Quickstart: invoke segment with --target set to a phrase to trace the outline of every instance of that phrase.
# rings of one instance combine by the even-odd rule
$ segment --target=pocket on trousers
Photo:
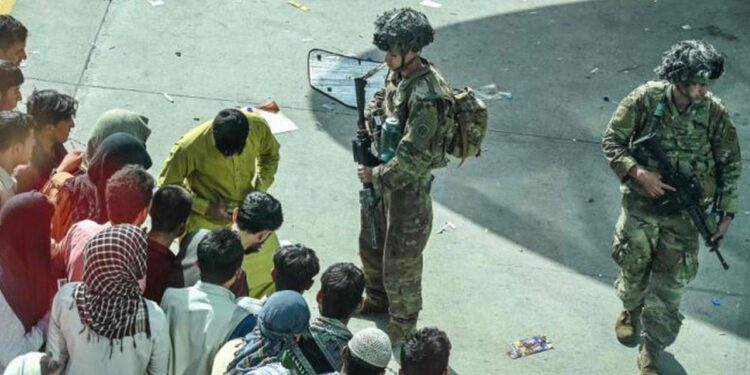
[[[627,249],[627,243],[620,239],[617,236],[613,242],[611,254],[612,258],[618,266],[622,265],[624,261]]]

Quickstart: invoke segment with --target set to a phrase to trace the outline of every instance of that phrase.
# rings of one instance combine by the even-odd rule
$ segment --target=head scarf
[[[104,113],[99,117],[88,141],[87,148],[87,155],[92,158],[100,144],[107,138],[116,133],[127,133],[146,143],[152,131],[147,127],[149,119],[141,114],[123,109],[115,108]]]
[[[152,166],[152,161],[142,141],[129,134],[123,133],[117,133],[106,138],[98,147],[90,163],[88,173],[66,180],[65,187],[70,190],[73,206],[71,222],[76,222],[88,219],[101,223],[108,221],[107,209],[105,199],[106,184],[110,177],[116,172],[128,164],[139,165],[147,169]]]
[[[113,226],[97,234],[87,244],[84,251],[85,260],[83,282],[76,290],[75,295],[76,304],[83,324],[98,335],[114,340],[144,332],[150,337],[150,330],[146,305],[137,281],[145,276],[146,270],[147,236],[142,229],[130,224],[122,224]]]
[[[258,326],[244,338],[245,344],[238,352],[228,368],[229,374],[240,374],[273,362],[277,362],[282,353],[295,345],[294,337],[302,333],[308,326],[310,318],[310,312],[307,304],[303,297],[298,292],[286,290],[273,293],[265,303],[258,316]]]
[[[4,375],[41,375],[41,359],[46,354],[39,352],[30,352],[15,358],[10,362],[5,370]]]
[[[50,224],[54,210],[53,205],[39,192],[29,192],[14,196],[4,204],[0,213],[0,288],[6,300],[21,322],[27,333],[49,311],[55,290],[55,281],[51,274],[50,239]]]

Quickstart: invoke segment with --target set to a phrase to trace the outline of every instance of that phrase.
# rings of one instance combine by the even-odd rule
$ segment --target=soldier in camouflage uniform
[[[718,207],[720,218],[713,239],[718,241],[727,233],[738,206],[738,186],[741,169],[741,159],[736,130],[720,100],[709,92],[709,85],[723,73],[724,58],[709,44],[701,41],[684,41],[678,43],[665,53],[661,65],[654,70],[662,80],[644,83],[622,100],[610,121],[602,141],[602,148],[611,167],[621,181],[622,209],[616,228],[613,244],[612,254],[621,271],[615,285],[624,308],[617,318],[615,329],[618,340],[628,346],[640,345],[637,364],[641,374],[659,374],[655,361],[658,353],[675,341],[683,316],[678,310],[685,286],[696,277],[698,265],[699,233],[683,210],[662,215],[653,211],[655,205],[676,188],[662,182],[658,162],[640,147],[633,145],[633,141],[643,136],[645,127],[659,102],[663,100],[666,107],[665,113],[653,121],[658,140],[672,165],[685,174],[697,176],[704,192],[703,203],[705,209],[716,199],[717,190],[723,185],[723,195]]]
[[[373,182],[376,199],[375,215],[371,215],[363,208],[359,243],[360,255],[366,277],[366,301],[360,313],[389,312],[390,318],[387,331],[393,341],[397,341],[415,329],[418,315],[422,307],[421,282],[423,263],[422,253],[427,243],[432,227],[431,170],[447,166],[445,138],[447,116],[452,104],[451,89],[431,63],[420,56],[421,49],[433,41],[434,32],[425,15],[410,8],[387,11],[375,21],[374,44],[385,53],[385,61],[390,70],[386,78],[385,87],[367,106],[366,111],[368,131],[372,136],[376,148],[380,148],[380,132],[372,120],[373,116],[391,117],[397,119],[403,128],[403,133],[393,158],[374,168],[358,167],[358,177],[364,183]],[[371,232],[373,222],[376,229],[375,244]]]

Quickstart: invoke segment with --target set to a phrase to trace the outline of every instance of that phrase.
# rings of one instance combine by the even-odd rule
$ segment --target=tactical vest
[[[672,107],[668,106],[660,120],[655,125],[657,136],[671,164],[685,175],[695,175],[698,179],[704,192],[704,204],[708,205],[713,199],[716,192],[716,163],[712,149],[711,141],[717,129],[716,125],[721,118],[712,118],[712,114],[723,114],[723,108],[717,99],[709,94],[701,103],[695,103],[685,112],[680,114]],[[668,93],[668,82],[647,82],[647,90],[643,101],[644,107],[638,118],[638,124],[633,133],[631,140],[639,138],[647,131],[645,128],[657,105]],[[631,151],[639,161],[646,161],[643,166],[652,171],[659,171],[658,162],[640,147],[636,147]],[[639,186],[635,190],[641,191]]]
[[[398,119],[405,133],[410,130],[406,128],[410,112],[408,102],[415,94],[418,100],[432,101],[437,105],[438,119],[437,131],[430,143],[429,152],[432,157],[431,169],[444,168],[448,163],[446,153],[447,148],[446,139],[453,120],[450,114],[452,103],[451,89],[445,80],[431,64],[428,71],[407,80],[397,79],[396,72],[390,72],[386,79],[384,103],[384,117],[394,117]],[[376,145],[379,149],[379,139],[376,139]]]

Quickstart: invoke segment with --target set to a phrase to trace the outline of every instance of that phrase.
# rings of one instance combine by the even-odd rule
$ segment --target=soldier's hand
[[[715,243],[722,240],[728,231],[730,227],[732,222],[732,218],[726,215],[719,224],[716,232],[711,238],[711,242]]]
[[[368,183],[372,182],[372,168],[366,167],[361,165],[359,166],[358,167],[357,173],[359,180],[363,183]]]
[[[655,198],[664,195],[668,191],[675,191],[675,188],[665,183],[661,180],[662,176],[658,173],[649,171],[639,166],[635,166],[630,173],[633,178],[643,187],[650,196]]]

